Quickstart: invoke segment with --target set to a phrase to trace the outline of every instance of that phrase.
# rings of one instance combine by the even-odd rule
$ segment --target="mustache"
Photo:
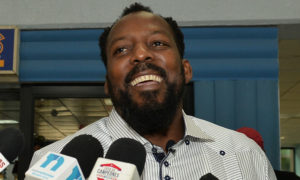
[[[166,79],[167,75],[166,76],[166,71],[162,68],[153,64],[144,62],[137,64],[127,75],[125,79],[125,83],[128,84],[133,80],[134,75],[140,72],[147,70],[152,70],[158,73],[158,75],[162,77],[164,79]]]

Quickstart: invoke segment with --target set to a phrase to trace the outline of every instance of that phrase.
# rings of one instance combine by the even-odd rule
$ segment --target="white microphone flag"
[[[1,172],[10,164],[7,159],[3,156],[1,152],[0,153],[0,172]]]
[[[72,157],[57,153],[51,152],[49,152],[45,155],[35,164],[25,173],[25,180],[85,180],[85,179],[76,159]]]
[[[139,174],[138,174],[136,166],[133,164],[103,158],[98,158],[92,171],[88,179],[89,180],[140,180]]]

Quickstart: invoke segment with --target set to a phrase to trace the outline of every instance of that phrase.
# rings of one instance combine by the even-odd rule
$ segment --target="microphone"
[[[210,173],[207,173],[207,174],[201,177],[200,180],[219,180],[217,177]]]
[[[22,152],[24,145],[24,137],[22,133],[18,129],[14,128],[5,128],[0,131],[0,172],[2,172],[18,155]]]
[[[146,157],[146,151],[143,145],[137,141],[129,138],[120,138],[112,143],[107,153],[105,158],[98,158],[98,159],[95,165],[89,178],[89,180],[104,180],[108,179],[121,180],[139,180],[144,168]]]
[[[103,149],[101,144],[97,139],[90,135],[80,135],[76,137],[71,141],[62,149],[61,154],[62,154],[76,158],[80,166],[85,177],[88,177],[98,157],[103,157]]]
[[[43,179],[52,180],[84,180],[88,176],[91,171],[94,164],[97,158],[103,156],[103,149],[101,144],[97,139],[90,135],[79,135],[71,140],[62,150],[60,153],[49,152],[44,156],[25,173],[25,180],[39,180]]]

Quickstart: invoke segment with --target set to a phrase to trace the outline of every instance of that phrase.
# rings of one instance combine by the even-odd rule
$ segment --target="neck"
[[[174,140],[176,143],[183,138],[184,134],[185,128],[183,117],[182,109],[180,108],[177,109],[176,114],[173,121],[165,134],[158,134],[144,135],[144,139],[145,138],[151,142],[153,144],[159,146],[163,148],[165,152],[167,152],[166,145],[169,140]]]

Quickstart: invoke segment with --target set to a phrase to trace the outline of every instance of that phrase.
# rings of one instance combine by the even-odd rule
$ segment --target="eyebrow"
[[[126,39],[125,38],[124,36],[117,38],[111,41],[110,45],[109,43],[110,46],[114,44],[116,42],[122,40]]]
[[[157,31],[153,31],[151,34],[151,35],[160,34],[167,35],[169,34],[165,31],[159,30],[155,30]]]
[[[152,35],[159,34],[168,35],[167,32],[159,30],[154,30],[156,31],[153,31],[149,34]],[[120,41],[126,39],[126,37],[124,36],[120,36],[122,37],[119,37],[115,39],[112,40],[110,44],[111,45],[112,45],[118,41]]]

